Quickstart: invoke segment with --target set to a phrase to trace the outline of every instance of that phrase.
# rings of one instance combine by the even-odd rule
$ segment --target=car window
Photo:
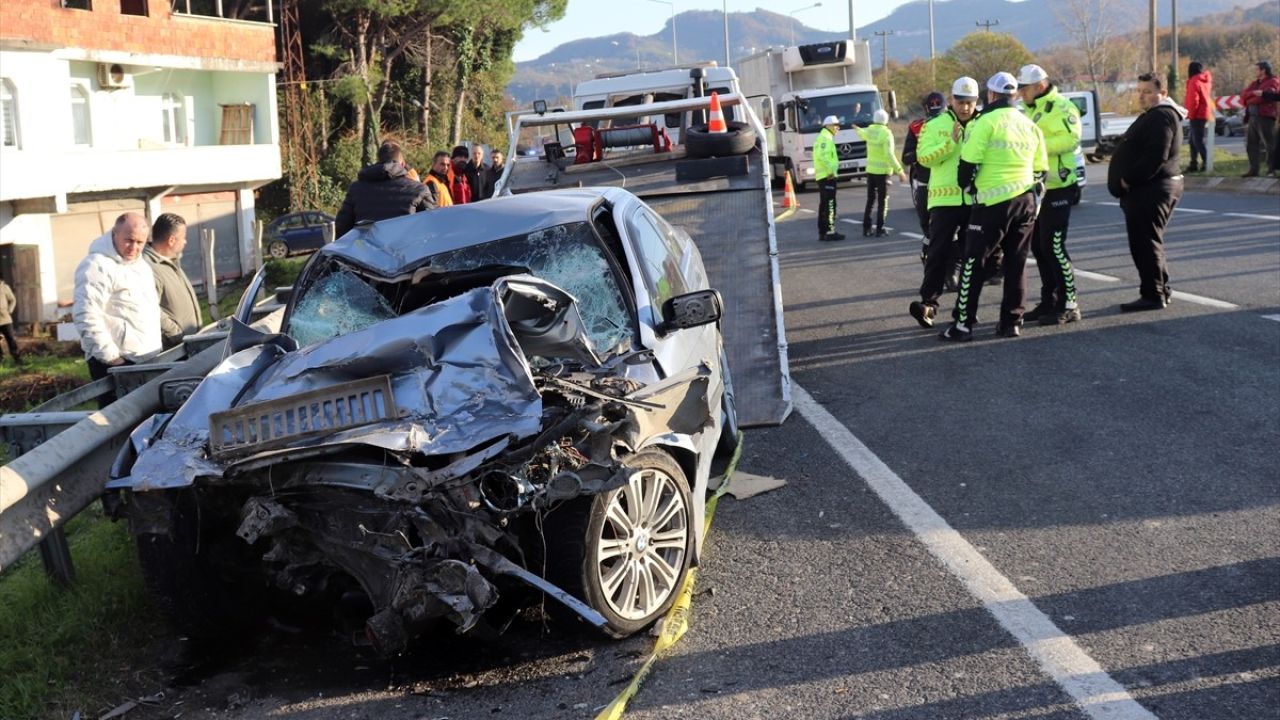
[[[277,229],[282,230],[294,229],[301,226],[303,216],[300,214],[290,214],[277,219]]]
[[[549,227],[527,234],[473,246],[432,256],[428,264],[433,273],[459,272],[487,267],[513,266],[527,268],[532,275],[551,282],[573,295],[595,349],[603,355],[630,350],[633,337],[632,322],[619,280],[606,254],[588,223],[582,222]]]
[[[633,216],[631,225],[639,251],[642,275],[653,299],[653,306],[658,309],[669,298],[688,292],[687,287],[679,268],[682,250],[677,239],[665,228],[664,224],[645,210],[639,210]]]
[[[305,288],[305,295],[299,298],[289,319],[288,333],[303,347],[360,330],[382,321],[397,317],[395,313],[382,295],[354,273],[340,269],[317,280]]]

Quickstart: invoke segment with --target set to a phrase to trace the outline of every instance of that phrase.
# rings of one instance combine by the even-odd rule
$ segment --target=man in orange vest
[[[424,182],[435,199],[437,209],[453,205],[450,189],[450,158],[449,153],[441,151],[433,156],[432,165],[425,178]]]

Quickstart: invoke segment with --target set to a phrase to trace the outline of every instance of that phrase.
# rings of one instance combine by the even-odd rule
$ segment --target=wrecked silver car
[[[334,603],[357,592],[366,600],[365,636],[382,653],[396,653],[442,618],[468,632],[502,600],[551,598],[547,605],[620,638],[648,626],[672,604],[689,566],[698,563],[706,494],[737,445],[737,426],[718,324],[721,308],[692,241],[626,190],[588,188],[501,198],[361,226],[314,254],[298,278],[277,335],[246,326],[248,301],[231,331],[227,356],[174,411],[158,414],[137,429],[118,457],[108,486],[108,509],[129,522],[149,588],[179,627],[194,636],[219,636],[254,613],[273,589],[287,595]]]

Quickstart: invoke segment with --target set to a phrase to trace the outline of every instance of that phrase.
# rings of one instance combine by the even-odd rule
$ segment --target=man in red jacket
[[[1188,67],[1189,76],[1187,81],[1184,102],[1189,122],[1190,163],[1186,169],[1188,173],[1199,172],[1207,165],[1206,148],[1206,132],[1207,124],[1214,111],[1214,103],[1212,93],[1212,77],[1210,72],[1203,69],[1201,62],[1191,62]]]
[[[1270,64],[1264,60],[1256,63],[1257,74],[1256,79],[1241,94],[1245,106],[1247,130],[1246,149],[1250,169],[1242,177],[1254,177],[1259,175],[1260,167],[1268,163],[1272,148],[1276,140],[1276,131],[1277,103],[1263,99],[1262,93],[1280,91],[1280,80],[1274,75]]]

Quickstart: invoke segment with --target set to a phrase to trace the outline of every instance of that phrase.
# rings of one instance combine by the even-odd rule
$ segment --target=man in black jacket
[[[349,186],[345,199],[336,217],[335,232],[339,237],[352,229],[358,221],[376,221],[409,214],[434,208],[433,198],[425,184],[409,177],[402,150],[398,143],[388,141],[379,146],[376,163],[362,168],[357,175],[357,180]]]
[[[1168,98],[1163,76],[1158,73],[1149,73],[1138,77],[1139,103],[1143,111],[1122,137],[1112,159],[1108,174],[1108,191],[1119,199],[1124,215],[1130,250],[1140,277],[1140,299],[1119,306],[1126,312],[1165,309],[1171,297],[1163,243],[1164,230],[1183,192],[1183,177],[1180,173],[1179,159],[1184,111]]]

